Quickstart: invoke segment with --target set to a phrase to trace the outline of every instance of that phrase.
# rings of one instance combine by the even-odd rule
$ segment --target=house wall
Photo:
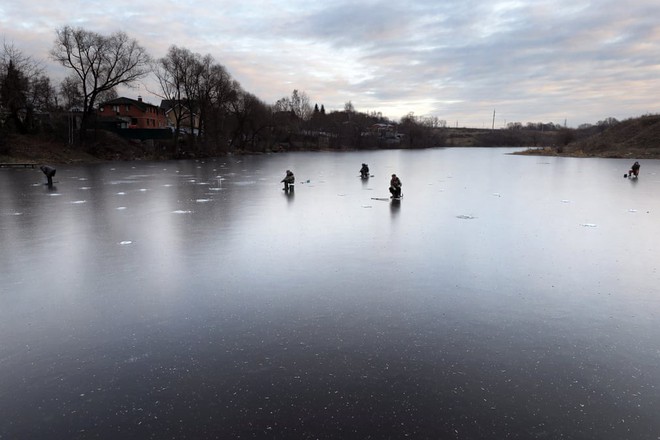
[[[156,106],[139,101],[136,103],[107,103],[98,110],[101,117],[113,116],[130,118],[129,128],[154,129],[167,127],[167,119],[163,110]],[[141,105],[145,108],[140,108]]]
[[[170,126],[175,128],[176,124],[176,119],[175,110],[182,113],[180,124],[180,128],[189,128],[191,124],[191,119],[190,112],[187,108],[183,108],[177,107],[176,109],[172,108],[166,112],[166,117]],[[193,126],[198,128],[199,120],[197,114],[193,114]]]

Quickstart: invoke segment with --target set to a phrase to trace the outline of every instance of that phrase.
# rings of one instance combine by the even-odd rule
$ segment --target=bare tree
[[[169,102],[174,116],[176,137],[175,142],[178,146],[178,133],[183,129],[187,129],[195,143],[194,148],[198,147],[196,138],[201,137],[207,144],[212,140],[218,143],[223,142],[223,135],[225,120],[231,109],[229,103],[236,98],[236,91],[240,86],[231,77],[224,66],[218,64],[210,54],[204,55],[194,53],[187,49],[171,46],[167,55],[156,62],[153,69],[160,85],[160,90],[157,94]]]
[[[41,75],[30,82],[28,93],[28,106],[36,111],[46,112],[52,110],[56,106],[57,98],[57,93],[55,89],[51,84],[50,79],[46,75]]]
[[[37,62],[30,57],[23,54],[12,44],[5,41],[3,43],[2,51],[0,54],[0,68],[4,74],[10,62],[13,64],[14,68],[21,72],[22,75],[29,81],[39,77],[43,76],[44,69],[41,63]]]
[[[278,100],[274,105],[274,109],[277,111],[289,111],[296,115],[295,116],[304,121],[309,120],[313,114],[313,109],[311,106],[309,98],[305,92],[300,92],[295,88],[292,93],[291,97],[284,97]]]
[[[89,123],[89,119],[93,114],[99,95],[120,85],[129,85],[145,76],[149,73],[149,57],[144,48],[139,45],[136,40],[130,38],[123,32],[116,32],[109,36],[105,36],[80,28],[65,26],[56,31],[57,35],[54,45],[50,53],[53,59],[67,68],[72,69],[80,84],[83,98],[83,113],[81,125],[81,140],[84,140],[85,132]]]
[[[119,96],[115,88],[110,88],[112,89],[108,89],[101,92],[97,95],[97,101],[99,104],[116,99],[119,97]]]
[[[70,111],[74,109],[82,109],[83,99],[80,84],[76,76],[68,76],[60,83],[59,94],[63,99],[62,105],[65,110]]]
[[[232,112],[236,122],[232,142],[233,146],[240,149],[248,149],[254,151],[258,149],[259,137],[266,129],[270,125],[269,110],[267,105],[254,95],[250,93],[240,90],[236,90],[236,99],[232,100],[230,104]]]
[[[180,48],[174,45],[169,48],[167,55],[154,63],[152,69],[159,83],[160,89],[156,94],[166,101],[173,118],[175,133],[175,153],[178,154],[178,142],[182,123],[186,117],[192,119],[192,111],[190,103],[185,95],[184,86],[186,80],[187,62],[191,57],[190,52],[186,49]]]
[[[241,90],[240,84],[231,78],[225,67],[219,64],[212,64],[208,70],[204,72],[202,85],[201,89],[202,93],[201,97],[203,113],[203,119],[205,138],[207,142],[213,141],[216,145],[225,144],[228,137],[226,124],[232,111],[232,104],[236,101]]]

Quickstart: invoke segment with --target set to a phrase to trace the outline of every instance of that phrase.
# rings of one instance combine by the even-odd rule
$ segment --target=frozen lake
[[[660,439],[660,161],[643,160],[638,181],[622,178],[634,160],[584,159],[514,156],[511,149],[436,149],[432,150],[334,153],[299,153],[225,158],[204,161],[119,163],[88,166],[58,166],[53,188],[43,185],[46,176],[34,169],[0,169],[0,438],[133,439],[232,438],[413,439]],[[403,201],[391,203],[387,187],[392,172],[403,180]],[[298,178],[293,194],[284,194],[279,182],[290,168]],[[358,177],[361,162],[369,163],[373,176],[365,182]]]

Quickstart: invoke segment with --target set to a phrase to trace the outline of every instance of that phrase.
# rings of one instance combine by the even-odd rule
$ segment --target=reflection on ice
[[[248,437],[393,438],[656,438],[660,423],[653,409],[660,407],[660,370],[657,348],[660,339],[657,259],[660,186],[645,178],[635,186],[621,183],[617,160],[549,159],[553,165],[537,165],[538,158],[502,155],[501,149],[451,149],[244,156],[239,167],[231,156],[222,176],[194,161],[125,164],[72,167],[51,192],[32,174],[7,169],[0,175],[0,301],[0,375],[3,379],[0,407],[8,423],[0,423],[0,438],[244,438]],[[392,171],[404,177],[406,201],[392,203],[386,188]],[[281,194],[280,173],[291,167],[300,177],[295,197]],[[366,185],[353,175],[362,160],[368,161],[376,173]],[[90,190],[81,193],[78,177],[88,177]],[[150,176],[127,182],[128,174]]]

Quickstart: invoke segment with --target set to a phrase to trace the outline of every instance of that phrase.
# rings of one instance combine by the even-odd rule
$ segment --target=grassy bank
[[[660,115],[647,115],[622,121],[601,132],[581,140],[570,143],[562,147],[552,147],[540,149],[531,149],[517,154],[556,156],[580,157],[624,158],[633,159],[660,159]]]

